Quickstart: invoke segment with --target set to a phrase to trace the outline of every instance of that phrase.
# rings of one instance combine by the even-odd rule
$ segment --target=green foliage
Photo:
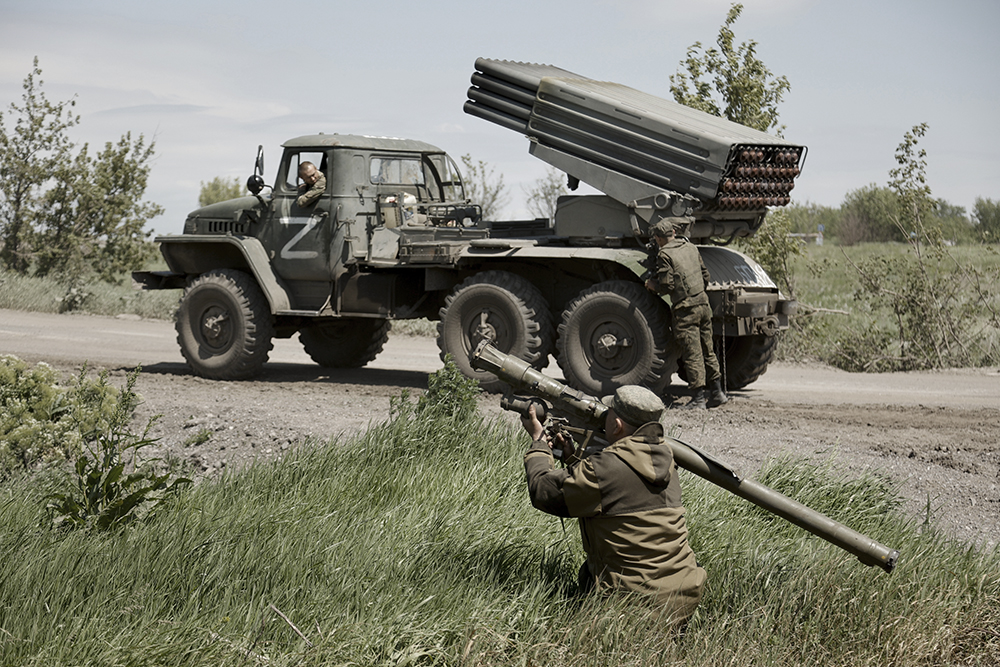
[[[231,180],[217,176],[207,183],[202,181],[198,202],[201,207],[207,206],[214,203],[230,200],[243,196],[246,192],[245,187],[240,183],[240,179],[235,177]]]
[[[732,28],[743,10],[743,4],[733,3],[717,38],[718,49],[712,48],[703,51],[701,42],[697,42],[688,48],[687,56],[682,64],[685,71],[670,76],[671,92],[677,102],[764,132],[772,131],[780,137],[784,126],[779,125],[778,106],[786,92],[790,91],[790,84],[785,76],[773,77],[771,72],[757,56],[757,43],[753,40],[734,46],[735,35]]]
[[[209,441],[212,435],[212,431],[208,429],[201,429],[184,440],[183,445],[185,447],[189,447],[201,445]]]
[[[840,210],[831,207],[818,205],[810,202],[802,204],[794,202],[782,209],[789,218],[789,228],[792,233],[813,234],[820,232],[818,227],[822,224],[824,237],[829,238],[835,235],[840,218]]]
[[[503,174],[495,175],[495,168],[482,160],[474,161],[468,153],[460,157],[465,170],[463,178],[467,196],[472,203],[481,205],[483,218],[487,220],[495,220],[500,218],[504,208],[510,200]]]
[[[975,229],[982,241],[988,243],[1000,243],[1000,201],[995,201],[981,197],[977,197],[974,205],[973,216],[975,220]]]
[[[141,436],[131,433],[129,425],[139,399],[133,389],[141,369],[137,368],[128,374],[126,384],[119,390],[115,406],[106,422],[89,429],[85,424],[78,424],[85,450],[76,460],[70,479],[71,489],[47,496],[46,512],[53,527],[104,530],[128,524],[141,515],[147,515],[192,482],[186,478],[171,479],[171,473],[157,474],[153,466],[138,467],[138,451],[155,442],[148,434],[158,417],[150,417]],[[106,370],[98,379],[98,389],[103,393],[108,387]]]
[[[0,265],[21,274],[26,273],[31,265],[32,255],[31,237],[39,210],[40,195],[54,174],[69,160],[72,147],[66,131],[78,123],[79,118],[71,113],[75,100],[55,103],[49,102],[42,91],[41,69],[35,56],[32,69],[23,82],[22,106],[13,103],[9,105],[8,118],[14,119],[14,125],[9,134],[4,122],[4,115],[0,111],[0,241]]]
[[[64,163],[54,174],[54,184],[42,197],[35,242],[36,275],[61,275],[75,283],[89,272],[108,282],[114,282],[126,271],[139,268],[156,254],[156,247],[147,240],[148,232],[142,231],[147,221],[163,212],[162,206],[141,201],[147,185],[154,145],[146,145],[142,135],[133,142],[128,132],[115,144],[108,142],[96,158],[90,158],[86,144],[73,161]]]
[[[32,367],[14,356],[1,356],[0,361],[0,479],[8,477],[15,471],[32,469],[40,463],[68,459],[80,452],[84,441],[83,434],[106,425],[115,410],[114,392],[110,390],[103,376],[97,380],[88,379],[85,366],[68,387],[61,386],[55,371],[43,362]]]
[[[832,468],[783,459],[761,473],[767,482],[903,553],[892,575],[860,565],[856,559],[711,484],[682,472],[690,539],[709,580],[705,598],[683,637],[665,629],[656,607],[626,596],[577,598],[576,572],[583,558],[577,528],[535,510],[527,501],[521,457],[527,444],[523,431],[508,420],[454,419],[409,413],[381,423],[349,440],[298,447],[284,459],[201,484],[129,531],[55,534],[37,529],[37,492],[23,479],[0,490],[0,607],[3,618],[0,664],[67,665],[179,664],[221,667],[256,664],[635,665],[735,665],[876,665],[997,664],[1000,652],[993,629],[1000,623],[1000,554],[945,541],[932,525],[916,528],[898,513],[891,487],[871,476],[840,478]]]
[[[900,219],[900,203],[893,189],[872,184],[848,193],[841,207],[841,218],[835,233],[840,245],[852,246],[860,243],[905,241],[907,236],[895,222]]]
[[[854,264],[860,283],[854,299],[864,302],[872,317],[863,328],[849,332],[839,343],[840,352],[834,357],[837,364],[845,368],[871,370],[905,370],[988,365],[1000,360],[1000,349],[995,338],[1000,330],[1000,311],[997,307],[995,290],[1000,278],[1000,273],[958,262],[946,246],[936,203],[926,182],[926,152],[917,145],[927,128],[923,123],[906,133],[896,152],[897,167],[890,171],[890,186],[900,206],[892,215],[893,224],[907,239],[909,254],[896,256],[880,255]],[[880,312],[889,313],[890,329],[878,326]]]
[[[802,253],[802,244],[800,240],[789,235],[792,230],[792,217],[782,208],[770,210],[764,223],[754,236],[746,239],[739,239],[737,246],[758,261],[783,292],[791,298],[795,298],[795,286],[792,259]]]
[[[134,142],[128,132],[116,143],[108,142],[96,157],[90,157],[86,143],[77,154],[67,132],[79,121],[67,111],[75,102],[49,103],[42,90],[37,58],[23,85],[22,105],[11,104],[9,115],[17,120],[9,134],[0,115],[0,236],[3,242],[0,265],[23,276],[33,268],[37,276],[57,275],[71,288],[80,286],[85,276],[94,275],[106,281],[117,281],[123,271],[140,267],[155,251],[143,229],[146,222],[164,210],[158,205],[143,201],[155,144],[147,144],[141,134]]]
[[[445,416],[462,421],[470,419],[477,409],[477,399],[480,393],[479,384],[477,380],[466,377],[455,364],[452,355],[445,355],[444,367],[428,375],[428,391],[419,398],[416,409],[417,414],[433,417]]]
[[[554,221],[558,197],[568,194],[565,173],[549,166],[545,176],[535,181],[530,187],[525,190],[527,207],[530,213],[539,218],[546,218]]]

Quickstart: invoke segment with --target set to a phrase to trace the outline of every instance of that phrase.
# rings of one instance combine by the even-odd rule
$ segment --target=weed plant
[[[931,525],[916,526],[899,516],[894,491],[878,478],[839,480],[830,468],[780,461],[761,473],[761,480],[903,553],[893,574],[860,565],[854,558],[706,482],[682,472],[692,544],[710,579],[705,597],[683,637],[665,628],[656,608],[630,596],[577,597],[576,571],[583,558],[576,526],[532,509],[525,492],[521,457],[528,443],[522,431],[504,418],[485,420],[480,414],[423,408],[404,398],[394,401],[392,417],[353,438],[301,444],[279,462],[263,463],[193,488],[154,516],[123,531],[63,534],[39,525],[40,499],[46,492],[44,480],[17,477],[0,488],[0,665],[652,665],[996,665],[1000,658],[1000,557],[945,540]]]

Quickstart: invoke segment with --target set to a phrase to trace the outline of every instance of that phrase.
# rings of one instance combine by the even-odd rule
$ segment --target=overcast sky
[[[617,82],[669,99],[669,79],[695,40],[712,46],[731,2],[712,0],[548,0],[381,2],[304,2],[294,5],[253,0],[174,0],[169,3],[0,0],[0,109],[20,100],[21,83],[38,55],[47,96],[54,101],[76,97],[80,123],[71,136],[98,148],[130,131],[156,140],[156,154],[146,198],[167,209],[152,225],[158,233],[180,233],[185,215],[196,207],[201,182],[220,176],[247,178],[259,143],[265,146],[267,180],[271,182],[284,139],[320,132],[405,137],[431,142],[457,157],[467,152],[502,171],[513,195],[507,215],[524,216],[523,189],[543,174],[547,165],[529,156],[526,138],[462,112],[476,57],[549,63],[591,78]],[[759,56],[775,74],[787,76],[792,88],[779,108],[787,139],[809,147],[808,159],[792,199],[837,207],[847,192],[872,183],[885,185],[904,132],[925,121],[928,176],[933,195],[970,210],[977,196],[1000,200],[1000,6],[999,0],[837,0],[748,0],[735,29],[738,42],[756,40]]]

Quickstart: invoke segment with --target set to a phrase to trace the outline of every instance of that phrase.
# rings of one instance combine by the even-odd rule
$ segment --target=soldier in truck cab
[[[315,203],[326,189],[326,180],[324,175],[310,162],[303,162],[299,167],[298,173],[302,183],[297,187],[300,194],[297,200],[297,204],[301,207],[309,206]]]

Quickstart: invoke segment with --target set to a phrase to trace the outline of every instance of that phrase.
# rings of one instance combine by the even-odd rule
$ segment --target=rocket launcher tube
[[[898,550],[891,549],[868,537],[768,487],[748,479],[741,479],[729,466],[697,448],[668,437],[665,441],[671,446],[676,464],[734,494],[743,498],[854,555],[865,565],[878,566],[887,572],[893,571],[899,557]],[[600,400],[573,389],[541,373],[522,360],[499,351],[487,340],[483,340],[469,357],[473,368],[494,373],[501,379],[517,388],[527,390],[569,412],[592,428],[603,429],[605,415],[608,409]]]

